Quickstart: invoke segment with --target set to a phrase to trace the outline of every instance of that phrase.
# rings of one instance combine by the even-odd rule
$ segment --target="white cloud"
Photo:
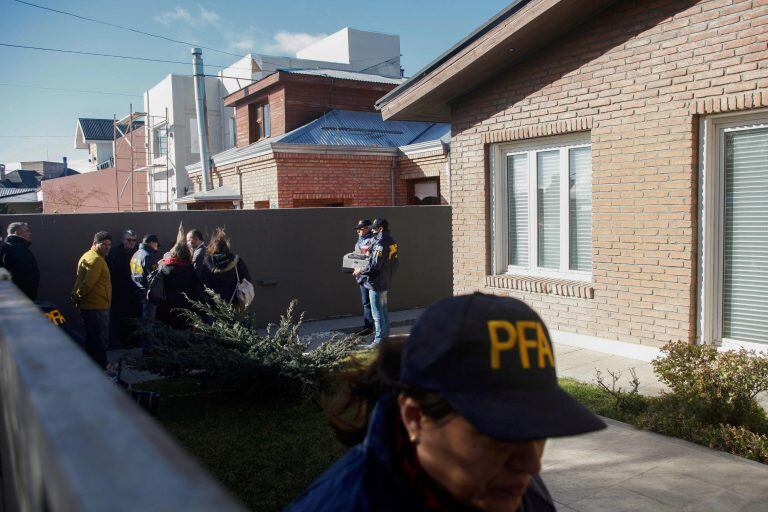
[[[199,27],[208,26],[219,27],[222,18],[214,11],[205,9],[202,5],[198,5],[199,13],[192,13],[184,7],[176,6],[173,10],[164,12],[159,14],[154,17],[155,21],[166,26],[170,26],[176,24],[183,24],[192,27]]]
[[[267,44],[264,48],[265,52],[281,55],[287,55],[294,56],[296,52],[326,37],[328,34],[312,34],[300,32],[295,32],[281,31],[274,35],[273,41]]]

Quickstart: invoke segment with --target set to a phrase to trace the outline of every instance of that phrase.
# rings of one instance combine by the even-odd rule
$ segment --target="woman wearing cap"
[[[331,421],[342,442],[359,443],[311,485],[287,510],[299,511],[421,511],[428,510],[514,512],[555,511],[552,499],[538,474],[546,438],[581,434],[605,428],[604,423],[558,386],[548,331],[539,316],[520,300],[476,293],[442,300],[425,309],[407,340],[395,339],[381,345],[377,359],[370,367],[351,373],[331,412]]]

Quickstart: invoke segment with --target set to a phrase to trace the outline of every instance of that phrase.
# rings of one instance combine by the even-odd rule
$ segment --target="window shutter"
[[[592,205],[591,201],[592,195],[591,180],[591,148],[587,147],[569,149],[569,211],[570,269],[580,271],[591,271],[592,241]]]
[[[723,337],[740,341],[768,343],[768,128],[725,132],[725,205],[723,263]]]
[[[508,220],[508,265],[528,266],[528,182],[528,154],[518,154],[507,156]]]
[[[544,151],[537,153],[537,187],[538,193],[537,197],[538,225],[538,266],[556,270],[560,268],[560,150]]]

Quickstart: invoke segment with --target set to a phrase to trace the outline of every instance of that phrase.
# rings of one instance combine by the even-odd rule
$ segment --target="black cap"
[[[154,242],[159,244],[159,241],[157,236],[153,234],[145,234],[143,238],[142,243],[144,244],[148,244]]]
[[[603,429],[605,424],[558,385],[552,344],[547,328],[537,313],[522,301],[516,299],[476,293],[441,300],[426,309],[412,329],[403,353],[400,379],[404,385],[432,390],[444,397],[455,410],[484,434],[503,441],[518,441],[575,435]]]
[[[372,228],[383,228],[384,230],[388,230],[389,225],[387,220],[382,218],[375,218],[371,225]]]
[[[360,219],[357,223],[355,227],[355,229],[360,229],[362,228],[371,226],[371,221],[368,219]]]

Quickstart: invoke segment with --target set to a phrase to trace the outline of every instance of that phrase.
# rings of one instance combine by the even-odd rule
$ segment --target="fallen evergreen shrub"
[[[185,331],[178,331],[156,321],[147,321],[140,324],[135,334],[146,347],[144,355],[133,362],[140,369],[171,378],[187,376],[206,386],[212,385],[244,392],[264,392],[297,395],[307,398],[317,397],[331,376],[353,351],[354,339],[337,335],[313,350],[299,337],[298,332],[303,320],[303,314],[295,316],[296,300],[292,301],[278,323],[267,326],[266,331],[260,330],[253,314],[230,305],[211,292],[210,302],[190,301],[190,309],[180,310],[192,329]]]

